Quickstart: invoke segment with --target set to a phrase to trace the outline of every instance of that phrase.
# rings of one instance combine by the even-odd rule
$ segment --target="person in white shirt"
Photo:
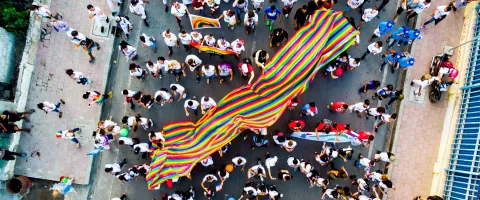
[[[90,4],[88,5],[87,6],[89,16],[90,20],[92,18],[94,18],[95,22],[98,25],[96,26],[101,26],[101,31],[103,34],[104,30],[104,27],[102,23],[104,22],[109,23],[109,19],[108,19],[107,15],[105,15],[99,7],[94,7],[94,6]]]
[[[244,157],[240,156],[236,156],[236,157],[232,159],[232,161],[235,167],[239,167],[242,166],[241,171],[244,171],[244,169],[246,165],[247,160]]]
[[[125,34],[125,38],[128,39],[130,32],[133,27],[129,20],[128,21],[128,17],[119,16],[115,16],[115,19],[117,23],[119,23],[120,26]]]
[[[67,75],[74,81],[78,84],[86,85],[87,84],[91,83],[91,79],[87,77],[84,77],[82,72],[78,72],[74,71],[71,69],[67,69],[66,72]]]
[[[269,176],[271,180],[276,180],[276,178],[272,177],[271,173],[271,169],[270,168],[274,167],[276,164],[278,160],[278,156],[270,157],[270,153],[268,151],[266,154],[265,166],[266,165]]]
[[[355,112],[360,119],[362,116],[362,114],[366,113],[367,109],[369,109],[369,105],[370,103],[368,99],[367,99],[363,102],[359,102],[355,104],[349,106],[349,108],[348,108],[350,112],[351,113]]]
[[[361,22],[357,28],[357,30],[360,30],[360,27],[365,23],[370,21],[378,15],[378,11],[374,5],[372,8],[369,8],[364,10],[362,15]]]
[[[132,46],[125,42],[123,44],[122,41],[119,47],[119,48],[122,52],[123,56],[126,58],[126,62],[129,62],[129,60],[135,61],[138,57],[137,53],[136,48],[132,47]]]
[[[249,169],[248,168],[247,177],[249,180],[252,176],[255,177],[259,177],[262,181],[264,177],[265,178],[266,178],[265,171],[264,167],[261,165],[259,164],[254,166]]]
[[[134,78],[136,78],[140,80],[144,80],[142,79],[145,78],[146,74],[145,70],[140,67],[140,66],[135,63],[131,63],[129,66],[129,72],[132,80],[134,80]]]
[[[291,11],[294,5],[297,1],[298,0],[282,0],[282,12],[285,16],[287,18]]]
[[[198,43],[199,44],[201,43],[203,38],[202,34],[196,31],[192,31],[190,34],[194,42]],[[200,53],[200,50],[199,51]]]
[[[383,113],[380,118],[381,120],[378,124],[374,126],[374,131],[377,132],[378,128],[379,127],[387,123],[393,122],[397,117],[398,115],[396,113],[390,114],[392,115],[384,113]]]
[[[156,102],[160,102],[162,107],[165,103],[169,103],[173,102],[173,97],[168,90],[169,89],[163,88],[162,88],[154,94],[155,103]]]
[[[127,162],[126,158],[125,160],[124,158],[118,165],[117,163],[111,164],[106,164],[104,170],[107,173],[109,173],[113,175],[118,175],[121,170],[121,169]]]
[[[300,160],[294,157],[290,156],[288,156],[287,161],[288,166],[293,168],[294,173],[295,172],[298,171],[298,167],[300,166]]]
[[[167,61],[164,57],[160,56],[157,59],[157,63],[154,64],[162,71],[162,76],[163,74],[163,72],[167,72],[168,70],[167,64],[168,60]]]
[[[134,153],[138,155],[139,153],[143,153],[142,156],[142,158],[146,158],[148,153],[149,151],[150,153],[150,147],[148,143],[141,143],[134,145]]]
[[[172,53],[173,49],[174,46],[178,48],[179,46],[178,38],[173,34],[170,31],[170,29],[168,29],[162,33],[162,35],[164,38],[164,40],[169,50],[168,53],[169,57]]]
[[[122,196],[113,198],[110,200],[126,200],[127,196],[126,194],[122,194]]]
[[[375,161],[373,161],[367,158],[363,157],[363,155],[361,154],[359,154],[358,159],[355,161],[354,166],[359,167],[365,167],[365,171],[370,171],[370,169],[374,167],[375,163]]]
[[[195,96],[193,99],[187,99],[184,104],[184,109],[187,117],[188,115],[189,117],[189,113],[187,109],[188,108],[193,110],[195,115],[198,115],[198,110],[199,102],[195,100]]]
[[[59,16],[61,18],[63,18],[63,17],[62,13],[58,12],[55,13],[57,14],[52,15],[51,11],[48,8],[48,6],[41,4],[37,2],[33,2],[32,5],[30,5],[28,9],[32,11],[36,14],[36,18],[39,19],[44,17],[45,18],[53,19],[58,20]]]
[[[133,148],[134,145],[140,143],[138,138],[122,137],[121,136],[118,140],[119,145],[128,145]]]
[[[292,152],[295,148],[297,144],[294,140],[290,139],[291,140],[286,140],[283,144],[284,149],[288,152]]]
[[[172,84],[171,83],[170,88],[174,94],[174,96],[179,96],[178,102],[179,101],[182,99],[185,99],[187,96],[187,90],[182,86],[178,84]]]
[[[185,31],[181,31],[178,36],[178,37],[180,40],[180,41],[184,47],[185,51],[188,51],[190,48],[190,43],[192,42],[192,38],[191,35],[190,35]]]
[[[119,7],[122,2],[122,0],[111,0],[107,0],[108,5],[112,13],[112,15],[115,15],[117,11],[118,13],[118,9],[115,8],[115,6],[114,1],[117,2],[117,3]]]
[[[163,135],[163,130],[159,131],[161,132],[157,132],[151,131],[148,136],[149,140],[151,143],[156,145],[162,149],[165,149],[165,139]]]
[[[149,4],[149,1],[145,0],[131,0],[131,4],[129,7],[130,13],[131,11],[134,15],[141,16],[147,28],[149,25],[147,21],[147,17],[145,9],[143,5],[144,3]]]
[[[128,90],[124,89],[122,92],[122,93],[126,98],[126,102],[131,104],[131,109],[135,108],[134,107],[134,100],[138,101],[139,99],[140,101],[141,93],[140,91],[136,91]]]
[[[227,41],[222,37],[221,38],[217,40],[217,45],[216,47],[221,50],[225,50],[229,48],[230,48],[230,43]]]
[[[57,138],[66,140],[68,139],[75,143],[76,147],[78,148],[80,147],[80,143],[76,137],[75,138],[75,133],[80,133],[80,128],[75,128],[71,130],[56,131],[56,136]],[[29,132],[31,131],[28,129],[23,129],[24,131]],[[23,130],[18,130],[21,131]]]
[[[210,35],[205,35],[201,43],[200,44],[202,47],[205,43],[206,46],[211,47],[215,47],[216,43],[216,39],[214,37],[212,33],[208,34]],[[215,54],[213,53],[209,53],[211,59]]]
[[[176,19],[177,23],[179,27],[179,31],[181,31],[182,27],[181,22],[182,17],[186,14],[190,14],[187,8],[184,4],[177,2],[175,2],[172,7],[171,9],[171,13]]]
[[[254,32],[255,30],[255,28],[258,24],[258,16],[253,10],[249,10],[248,13],[245,14],[244,21],[244,25],[246,32],[247,35]]]
[[[422,29],[426,27],[426,25],[431,24],[429,23],[435,22],[435,26],[436,25],[446,17],[447,17],[452,9],[453,8],[449,5],[450,6],[438,6],[436,10],[432,13],[432,18],[423,24],[420,29]]]
[[[201,102],[201,106],[202,114],[205,114],[207,110],[208,111],[211,107],[213,107],[217,106],[216,102],[211,98],[204,96],[206,97],[202,97]]]
[[[232,10],[225,10],[218,19],[219,21],[222,17],[224,18],[224,22],[226,22],[229,29],[234,30],[234,27],[237,22],[235,14],[236,13]]]
[[[252,2],[254,10],[256,10],[256,12],[260,12],[262,9],[262,5],[264,2],[264,0],[252,0]]]
[[[244,43],[243,39],[242,41],[238,39],[234,40],[231,44],[232,49],[236,54],[237,59],[239,59],[240,54],[244,51],[245,51]]]
[[[61,118],[63,113],[60,110],[60,108],[61,104],[65,104],[65,101],[62,99],[61,99],[55,104],[51,103],[47,101],[46,101],[42,103],[37,104],[37,107],[42,110],[46,113],[51,112],[57,112],[59,114],[59,118]]]
[[[162,78],[162,71],[160,67],[159,69],[159,66],[154,63],[152,62],[154,61],[149,60],[148,62],[147,60],[146,66],[148,70],[153,77],[157,77]]]
[[[213,65],[203,65],[202,70],[202,76],[206,77],[207,79],[207,84],[210,84],[211,79],[214,77],[215,77],[216,72],[215,71],[215,66]]]
[[[150,37],[145,34],[146,33],[141,33],[143,34],[139,36],[139,40],[142,42],[141,44],[143,48],[145,48],[150,47],[154,52],[155,53],[157,52],[156,41],[157,40],[153,37]]]
[[[415,6],[415,7],[408,9],[406,14],[408,15],[406,19],[406,22],[409,23],[410,19],[415,17],[425,9],[431,6],[431,0],[417,0],[419,1]]]
[[[371,43],[367,48],[366,52],[362,55],[360,59],[363,60],[364,60],[367,55],[371,53],[374,55],[381,53],[383,49],[382,45],[384,44],[380,41],[376,41],[378,42]]]
[[[133,179],[130,175],[129,172],[124,172],[124,173],[116,175],[116,177],[121,184],[123,185],[127,182],[128,182]]]
[[[345,8],[343,12],[348,12],[352,9],[356,9],[360,7],[364,2],[364,0],[348,0],[347,2],[347,6]]]
[[[325,76],[327,76],[329,74],[332,79],[338,79],[338,76],[335,76],[334,73],[337,68],[335,65],[331,64],[330,64],[326,67],[325,72]]]
[[[201,164],[205,167],[207,167],[213,165],[214,161],[213,163],[213,158],[210,156],[209,156],[205,158],[200,161]]]
[[[388,169],[391,163],[392,162],[396,160],[396,158],[394,154],[389,152],[382,152],[378,151],[374,156],[374,160],[375,162],[379,162],[382,161],[387,163],[386,165],[386,169]]]
[[[415,79],[409,84],[412,86],[416,87],[418,88],[414,90],[414,95],[418,97],[419,95],[420,97],[422,93],[425,88],[430,85],[435,81],[433,80],[439,80],[438,77],[433,77],[429,74],[426,74],[422,76],[421,79]]]

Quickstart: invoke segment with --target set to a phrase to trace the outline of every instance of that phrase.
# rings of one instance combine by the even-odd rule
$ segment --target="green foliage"
[[[14,7],[10,1],[4,2],[3,0],[0,6],[0,27],[7,29],[5,30],[16,35],[25,35],[28,27],[29,19],[29,10],[21,11],[20,12]]]

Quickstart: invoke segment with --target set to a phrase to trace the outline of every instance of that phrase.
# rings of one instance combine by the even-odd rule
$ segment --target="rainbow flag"
[[[147,176],[148,189],[152,190],[166,180],[185,176],[194,168],[195,164],[224,146],[240,134],[240,128],[263,128],[268,127],[275,123],[286,109],[288,101],[304,92],[319,70],[325,65],[354,43],[355,35],[359,34],[339,12],[328,10],[318,10],[313,15],[313,21],[302,28],[280,49],[266,65],[262,75],[251,85],[246,85],[236,89],[220,100],[217,106],[213,108],[196,123],[187,121],[175,122],[166,125],[164,135],[166,140],[164,149],[155,151],[150,166],[152,170]]]
[[[192,29],[196,30],[196,29],[215,28],[221,28],[221,25],[219,20],[217,19],[209,18],[201,16],[191,14],[187,15],[189,16],[192,27]]]
[[[220,49],[215,47],[211,47],[203,45],[203,46],[196,42],[193,41],[189,44],[192,46],[196,48],[201,51],[208,52],[213,52],[217,54],[224,55],[233,55],[237,54],[232,50],[230,49],[222,50]]]

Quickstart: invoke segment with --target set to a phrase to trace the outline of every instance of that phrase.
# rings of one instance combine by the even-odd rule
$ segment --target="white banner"
[[[319,136],[318,140],[315,132],[293,132],[291,136],[293,137],[305,139],[314,141],[325,142],[340,143],[344,143],[351,142],[353,146],[354,145],[356,146],[361,144],[359,140],[357,138],[358,134],[352,131],[344,134],[339,135],[339,141],[336,141],[336,136],[335,132],[331,132],[327,134],[323,132],[319,132]]]

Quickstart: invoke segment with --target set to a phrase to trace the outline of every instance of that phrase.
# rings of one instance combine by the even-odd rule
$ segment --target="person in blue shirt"
[[[264,18],[264,21],[266,21],[266,25],[270,27],[270,31],[273,30],[273,25],[274,23],[277,19],[278,17],[279,21],[277,22],[281,23],[282,19],[281,14],[281,10],[275,7],[277,6],[273,5],[263,11],[265,12]],[[268,22],[267,20],[268,18]]]
[[[375,38],[379,38],[381,36],[385,36],[385,39],[387,39],[387,34],[391,32],[393,30],[394,22],[391,20],[387,21],[379,22],[378,27],[374,30],[374,34],[367,40],[370,42],[371,42],[371,40]]]
[[[383,63],[382,63],[380,68],[379,69],[380,72],[383,71],[384,68],[387,63],[393,68],[398,60],[399,59],[402,57],[401,53],[394,53],[396,52],[392,50],[387,53],[387,54],[383,56]]]
[[[412,30],[408,31],[408,32],[405,36],[403,40],[404,44],[404,46],[408,46],[408,45],[413,43],[415,40],[416,39],[420,39],[423,37],[420,34],[420,30],[418,29],[414,29],[416,30]]]
[[[409,67],[413,66],[415,62],[415,59],[408,54],[407,52],[404,52],[402,57],[399,58],[395,68],[392,67],[392,73],[396,72],[395,71],[395,69],[399,69],[400,68],[405,70]]]
[[[387,41],[388,43],[390,39],[393,39],[393,41],[390,45],[389,43],[388,49],[390,49],[398,42],[402,42],[405,37],[405,35],[407,35],[409,30],[410,30],[407,26],[403,26],[394,31],[391,35],[391,36],[388,37]]]

